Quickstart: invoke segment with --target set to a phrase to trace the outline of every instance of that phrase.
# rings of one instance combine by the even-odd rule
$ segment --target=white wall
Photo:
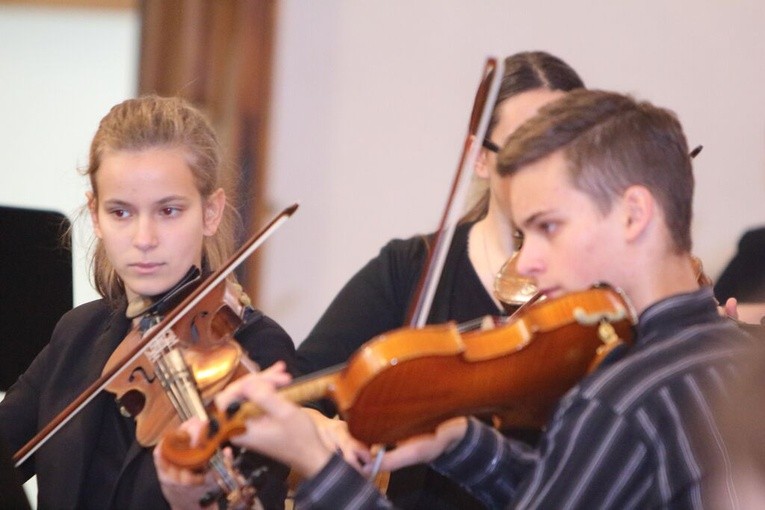
[[[759,0],[593,0],[536,2],[449,0],[324,0],[320,2],[282,0],[279,13],[268,202],[277,210],[298,199],[302,209],[263,247],[266,257],[259,305],[300,341],[343,283],[390,238],[432,230],[436,226],[457,161],[471,101],[484,57],[540,48],[562,56],[579,71],[589,86],[630,92],[675,110],[685,125],[690,144],[706,146],[696,162],[697,182],[695,250],[713,276],[718,274],[744,228],[765,222],[765,95],[759,92],[765,80],[765,39],[761,35],[765,4]],[[82,202],[87,182],[74,171],[86,164],[88,144],[99,120],[112,105],[135,93],[138,34],[138,16],[127,12],[1,7],[0,12],[0,139],[1,203],[55,209],[73,217]],[[94,298],[84,264],[88,228],[75,238],[75,303]]]
[[[484,57],[540,48],[561,56],[579,71],[589,86],[626,91],[675,110],[684,124],[691,146],[706,146],[695,164],[697,176],[695,250],[713,277],[719,273],[744,228],[765,223],[765,93],[765,39],[762,35],[765,5],[761,0],[594,0],[535,2],[455,0],[323,0],[319,2],[284,0],[280,3],[274,96],[269,201],[276,210],[298,199],[302,209],[263,247],[266,257],[259,305],[300,341],[343,283],[391,237],[432,230],[436,226],[458,158],[471,101]],[[0,6],[0,176],[0,204],[58,210],[73,218],[83,201],[87,182],[74,171],[87,163],[88,142],[109,106],[135,94],[139,21],[134,13],[10,7]],[[75,237],[75,304],[96,297],[87,280],[86,253],[88,226]]]
[[[684,125],[691,146],[705,145],[696,162],[695,249],[713,278],[719,273],[744,229],[765,222],[765,93],[765,38],[762,34],[765,5],[761,0],[591,0],[538,2],[451,0],[324,1],[316,2],[285,0],[281,4],[277,47],[269,202],[281,206],[300,199],[302,208],[266,247],[261,307],[282,322],[299,342],[343,283],[392,236],[406,236],[436,228],[456,164],[483,58],[490,54],[502,56],[523,50],[544,49],[562,57],[579,71],[589,86],[629,92],[676,111]]]
[[[0,205],[58,211],[74,221],[84,200],[87,181],[76,172],[87,164],[88,146],[99,120],[112,105],[136,93],[139,21],[135,13],[125,12],[17,7],[0,5],[0,141]],[[84,227],[73,232],[74,286],[74,302],[78,304],[98,297],[88,281],[86,255],[90,232],[86,222],[80,222]],[[23,486],[35,508],[37,490],[36,479],[32,478]]]
[[[2,147],[0,154],[0,204],[57,211],[74,220],[85,201],[86,180],[77,171],[87,165],[89,143],[100,119],[112,105],[135,94],[137,79],[139,20],[137,14],[126,11],[111,11],[17,7],[4,5],[0,7],[0,137]],[[74,301],[78,304],[98,297],[88,281],[86,257],[90,231],[86,228],[75,230],[73,243],[75,264]]]

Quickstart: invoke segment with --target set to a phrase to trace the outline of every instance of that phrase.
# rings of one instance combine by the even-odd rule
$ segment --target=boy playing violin
[[[423,461],[461,484],[490,508],[702,508],[706,481],[728,455],[711,409],[736,371],[736,356],[750,347],[751,339],[730,321],[720,316],[710,287],[699,288],[690,255],[690,233],[694,181],[687,143],[678,119],[669,111],[611,92],[576,90],[548,105],[515,132],[500,153],[498,165],[506,207],[504,212],[525,236],[516,267],[521,274],[532,278],[545,296],[554,297],[604,281],[623,290],[639,315],[633,347],[610,357],[562,398],[536,449],[506,438],[472,418],[458,418],[443,423],[434,434],[411,438],[383,456],[382,469],[392,470]],[[265,409],[266,416],[248,421],[247,431],[233,442],[285,461],[308,479],[297,489],[296,502],[299,507],[384,508],[391,505],[361,475],[323,445],[311,422],[300,409],[274,392],[290,378],[279,365],[263,373],[238,380],[217,397],[219,408],[239,399],[249,399]],[[194,433],[200,423],[186,425]],[[155,462],[164,461],[155,450]]]

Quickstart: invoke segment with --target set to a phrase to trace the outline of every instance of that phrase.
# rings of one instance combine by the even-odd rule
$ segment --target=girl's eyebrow
[[[103,205],[125,207],[129,205],[129,203],[125,201],[118,199],[109,199],[102,201]]]
[[[161,205],[169,203],[176,202],[180,201],[183,202],[188,200],[188,197],[180,195],[173,195],[166,197],[156,202],[157,204]]]
[[[182,195],[169,195],[171,196],[164,197],[156,202],[154,202],[158,205],[164,205],[175,202],[183,202],[188,201],[188,198]],[[131,203],[118,198],[104,200],[103,204],[111,206],[129,206]]]

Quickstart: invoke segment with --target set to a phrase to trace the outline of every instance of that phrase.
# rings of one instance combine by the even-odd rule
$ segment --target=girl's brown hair
[[[184,151],[196,185],[203,199],[207,198],[222,185],[220,144],[209,122],[201,112],[183,99],[149,95],[125,101],[113,107],[101,121],[90,146],[89,165],[83,173],[89,177],[95,205],[98,201],[97,173],[105,156],[115,151],[140,151],[153,148],[180,148]],[[203,271],[213,271],[222,265],[230,255],[233,245],[236,213],[228,202],[216,235],[204,238],[202,258]],[[108,259],[101,241],[96,239],[93,249],[92,268],[93,283],[100,295],[115,304],[124,294],[124,285]]]
[[[584,83],[574,69],[558,57],[542,51],[519,52],[506,58],[504,62],[504,71],[497,98],[487,130],[487,137],[490,137],[499,120],[499,109],[504,101],[527,91],[541,89],[568,91],[584,87]],[[462,219],[463,222],[479,220],[485,216],[488,210],[489,196],[489,189],[480,192],[479,198]],[[504,140],[496,142],[504,143]]]

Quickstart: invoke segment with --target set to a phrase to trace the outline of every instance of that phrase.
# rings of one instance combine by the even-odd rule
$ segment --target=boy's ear
[[[629,242],[637,238],[645,231],[655,214],[655,200],[652,194],[646,187],[639,185],[633,185],[626,189],[622,197],[622,201],[624,209],[626,235]]]

